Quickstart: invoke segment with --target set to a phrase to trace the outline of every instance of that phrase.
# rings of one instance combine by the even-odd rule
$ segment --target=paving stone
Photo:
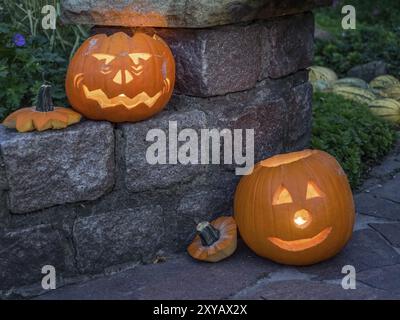
[[[377,177],[380,178],[395,174],[399,172],[400,170],[400,162],[398,158],[393,156],[385,159],[382,164],[378,166],[373,168],[369,174],[373,177]]]
[[[384,199],[387,199],[396,202],[400,204],[400,194],[399,190],[400,180],[400,174],[399,174],[392,179],[384,183],[381,188],[377,188],[372,191],[373,194],[378,196]]]
[[[360,193],[362,192],[369,193],[375,189],[379,188],[381,187],[382,179],[382,178],[375,177],[371,177],[363,182],[362,185],[356,190]]]
[[[391,294],[385,291],[368,287],[359,283],[355,290],[345,290],[341,287],[340,283],[336,284],[305,280],[292,280],[271,282],[267,281],[259,283],[255,288],[250,288],[243,293],[234,296],[234,299],[251,299],[274,300],[340,300],[344,299],[349,300],[353,299],[358,300],[392,299],[400,297],[400,295]]]
[[[299,268],[300,272],[308,273],[314,275],[319,279],[342,279],[343,275],[341,271],[344,265],[353,265],[358,273],[359,272],[366,270],[400,263],[400,256],[376,231],[364,229],[364,230],[355,231],[350,241],[341,253],[331,259],[316,265]]]
[[[356,231],[364,229],[371,229],[370,224],[375,223],[384,223],[387,221],[382,219],[374,216],[362,214],[360,213],[356,213],[356,216],[355,223],[353,231]]]
[[[388,240],[392,245],[396,247],[400,247],[400,223],[374,223],[370,224],[370,226],[384,236],[384,238]]]
[[[236,253],[228,259],[216,264],[203,263],[195,261],[184,255],[168,257],[166,263],[138,266],[133,269],[87,282],[68,286],[38,297],[38,299],[199,299],[223,299],[227,298],[238,299],[387,299],[400,298],[400,294],[393,290],[391,285],[377,286],[374,281],[378,281],[375,273],[368,273],[364,270],[376,270],[400,263],[398,256],[374,231],[368,230],[356,231],[351,243],[339,256],[326,262],[309,267],[291,267],[279,265],[258,257],[247,249],[240,240]],[[340,284],[343,277],[342,267],[347,264],[354,265],[357,273],[361,275],[356,290],[343,290]],[[392,272],[392,276],[396,276],[397,268],[387,270]],[[322,279],[333,279],[328,281],[319,281]]]
[[[391,201],[383,199],[377,196],[372,193],[361,193],[355,195],[354,198],[356,207],[356,211],[360,213],[377,217],[386,219],[395,220],[400,220],[400,204],[395,203]]]
[[[196,28],[251,21],[259,18],[263,19],[278,16],[287,15],[309,11],[318,6],[330,5],[332,0],[308,0],[304,1],[282,0],[267,1],[263,0],[148,0],[137,1],[129,0],[112,1],[108,0],[98,0],[94,2],[90,0],[62,0],[62,13],[64,22],[79,24],[124,26],[132,27],[137,26],[166,27],[177,28],[175,27]]]
[[[80,284],[65,287],[39,297],[37,299],[165,299],[169,300],[188,299],[203,299],[212,300],[226,298],[238,291],[257,282],[258,279],[266,276],[271,272],[276,270],[280,266],[256,256],[239,242],[238,249],[232,257],[218,263],[207,263],[195,261],[186,255],[170,259],[163,263],[141,266],[121,273]]]
[[[14,213],[25,213],[57,205],[87,200],[95,200],[108,191],[114,183],[114,137],[112,124],[105,122],[99,122],[85,121],[63,130],[27,133],[21,134],[1,126],[0,131],[0,146],[4,161],[9,188],[8,194],[10,210]]]
[[[369,173],[370,178],[363,183],[362,189],[367,189],[372,187],[378,184],[382,183],[382,180],[386,180],[388,177],[396,175],[400,170],[400,138],[395,143],[394,147],[387,156],[385,156],[381,163],[373,168]]]
[[[42,280],[43,276],[41,272],[43,266],[48,265],[54,266],[59,275],[65,274],[68,265],[67,258],[72,259],[72,251],[62,233],[48,225],[37,225],[39,226],[16,230],[6,230],[4,234],[0,234],[0,297],[2,296],[1,290],[6,290],[11,288],[29,284],[38,283]]]
[[[148,262],[162,246],[165,225],[162,214],[162,208],[154,206],[123,210],[118,212],[111,212],[85,217],[80,217],[75,221],[73,229],[73,240],[75,245],[77,266],[81,272],[93,273],[102,271],[107,267],[132,261],[139,261]]]
[[[370,286],[377,289],[386,290],[390,292],[396,293],[400,294],[400,265],[394,265],[390,266],[368,270],[358,273],[357,274],[357,280]]]

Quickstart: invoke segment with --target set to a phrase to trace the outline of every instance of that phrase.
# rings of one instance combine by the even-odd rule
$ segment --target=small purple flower
[[[13,38],[14,44],[18,47],[20,47],[25,46],[26,42],[25,38],[22,34],[16,33],[18,34],[15,34]]]

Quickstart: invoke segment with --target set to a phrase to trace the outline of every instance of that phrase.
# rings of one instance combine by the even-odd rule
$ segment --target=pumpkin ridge
[[[47,112],[40,112],[42,113],[34,114],[32,117],[33,124],[35,128],[39,131],[43,131],[52,127],[52,115],[47,116]]]
[[[32,112],[30,111],[25,112],[27,113],[21,114],[18,118],[17,116],[15,128],[20,132],[26,132],[34,130],[34,127],[33,122],[30,116],[30,115]]]

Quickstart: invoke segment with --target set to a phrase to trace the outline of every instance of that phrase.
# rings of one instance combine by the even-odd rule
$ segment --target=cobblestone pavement
[[[38,297],[36,299],[400,299],[400,142],[394,151],[378,166],[370,172],[370,177],[355,195],[357,214],[356,225],[352,239],[342,252],[331,260],[316,265],[305,267],[291,267],[279,265],[256,256],[240,241],[237,251],[231,258],[216,264],[201,263],[193,260],[185,254],[168,257],[165,262],[149,265],[141,265],[131,269],[76,284],[68,285]],[[356,289],[344,290],[341,285],[344,276],[341,272],[344,265],[353,265],[356,270]]]

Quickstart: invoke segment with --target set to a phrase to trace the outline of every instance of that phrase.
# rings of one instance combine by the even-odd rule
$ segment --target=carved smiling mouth
[[[267,239],[280,248],[289,251],[295,252],[305,250],[310,248],[316,246],[321,243],[327,238],[330,233],[332,229],[332,227],[327,227],[315,236],[311,238],[302,239],[290,241],[286,241],[276,237],[267,237],[269,238]]]
[[[163,93],[163,90],[159,91],[153,96],[149,96],[146,92],[142,92],[132,98],[127,97],[124,93],[110,99],[101,89],[97,89],[92,91],[88,89],[86,85],[83,85],[83,90],[85,95],[87,99],[95,100],[103,109],[113,107],[120,105],[124,106],[128,109],[132,109],[139,105],[143,103],[150,108],[154,106],[154,105]]]

